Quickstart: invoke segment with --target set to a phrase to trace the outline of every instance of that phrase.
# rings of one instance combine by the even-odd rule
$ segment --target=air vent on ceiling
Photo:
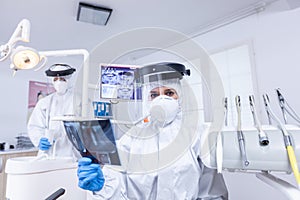
[[[80,21],[94,24],[99,25],[106,25],[109,19],[112,12],[112,9],[88,4],[80,2],[79,4],[77,16],[77,21]]]

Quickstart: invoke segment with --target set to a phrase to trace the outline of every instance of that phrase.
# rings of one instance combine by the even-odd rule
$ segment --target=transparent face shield
[[[185,66],[177,63],[160,63],[156,64],[150,65],[140,68],[135,71],[135,85],[137,89],[142,95],[140,114],[145,122],[149,122],[151,120],[152,122],[157,121],[163,126],[170,123],[175,119],[175,115],[179,114],[180,108],[181,99],[182,91],[181,84],[181,80],[185,74],[189,73],[189,71],[185,69]]]
[[[64,89],[62,90],[69,89],[72,87],[73,77],[72,79],[73,75],[72,74],[77,70],[66,64],[53,64],[55,65],[50,66],[48,70],[45,71],[47,78],[47,82],[51,84],[55,87],[56,90],[61,90],[58,88],[63,87]],[[60,85],[61,82],[63,86],[59,86]],[[57,86],[55,85],[59,85]]]

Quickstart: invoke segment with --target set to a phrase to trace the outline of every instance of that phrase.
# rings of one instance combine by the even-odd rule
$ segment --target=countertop
[[[22,153],[31,152],[38,151],[38,148],[30,148],[26,149],[12,149],[0,151],[0,156],[6,154],[11,154]]]

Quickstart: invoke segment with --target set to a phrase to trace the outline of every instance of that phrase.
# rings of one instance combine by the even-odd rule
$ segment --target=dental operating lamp
[[[14,70],[14,75],[17,70],[26,69],[31,69],[36,68],[40,63],[40,67],[39,68],[34,71],[36,71],[44,66],[47,60],[46,57],[40,55],[35,49],[27,47],[22,46],[18,46],[17,48],[12,51],[12,54],[10,58],[11,59],[11,63],[10,68]],[[43,59],[43,64],[42,62]]]
[[[14,75],[17,70],[26,69],[31,69],[37,67],[40,62],[43,66],[46,62],[46,58],[42,56],[40,56],[38,52],[34,49],[28,47],[20,46],[19,46],[15,48],[15,46],[19,41],[24,42],[29,42],[30,40],[30,28],[31,26],[29,20],[25,19],[23,19],[17,26],[14,32],[9,40],[6,44],[0,46],[0,61],[5,61],[9,56],[11,60],[11,64],[10,66],[14,71]],[[43,64],[41,61],[43,60]]]

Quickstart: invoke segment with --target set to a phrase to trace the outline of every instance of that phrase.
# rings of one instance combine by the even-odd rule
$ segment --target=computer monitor
[[[118,99],[122,100],[122,99],[126,100],[141,99],[141,92],[140,88],[138,88],[134,87],[134,70],[140,66],[129,65],[115,64],[100,64],[100,73],[101,78],[100,83],[100,98],[105,99]]]
[[[96,120],[74,121],[64,121],[64,125],[68,138],[76,149],[78,150],[83,157],[90,157],[95,163],[116,165],[120,165],[120,161],[117,149],[116,144],[113,128],[111,123],[109,119],[100,119]]]

